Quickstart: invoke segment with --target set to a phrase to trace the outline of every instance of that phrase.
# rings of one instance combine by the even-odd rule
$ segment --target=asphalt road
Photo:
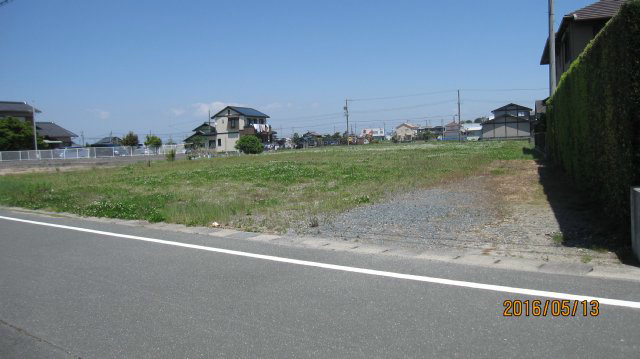
[[[492,358],[513,357],[536,358],[640,358],[640,308],[601,304],[598,317],[503,317],[504,299],[535,300],[534,296],[392,277],[395,273],[640,302],[640,282],[503,270],[422,260],[288,247],[261,242],[162,231],[67,218],[55,218],[0,209],[0,216],[10,217],[189,244],[285,258],[285,262],[168,244],[0,219],[0,358],[174,358],[222,357],[227,358],[339,358],[416,357]],[[391,277],[306,265],[295,260],[385,271]]]

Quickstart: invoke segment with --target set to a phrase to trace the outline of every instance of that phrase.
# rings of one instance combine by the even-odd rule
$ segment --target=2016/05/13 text
[[[503,303],[504,309],[503,316],[508,317],[533,316],[536,317],[557,316],[568,317],[582,316],[586,317],[590,316],[595,317],[600,314],[599,307],[599,302],[596,300],[586,301],[588,300],[578,301],[562,300],[505,300]]]

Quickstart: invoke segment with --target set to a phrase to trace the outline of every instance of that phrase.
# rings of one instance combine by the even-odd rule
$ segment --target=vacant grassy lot
[[[272,153],[261,155],[218,158],[202,160],[167,162],[153,162],[150,168],[141,163],[123,167],[47,173],[40,173],[0,176],[0,204],[4,205],[75,213],[81,215],[180,223],[188,225],[206,225],[214,221],[226,226],[257,231],[282,232],[293,226],[314,224],[316,216],[337,213],[359,205],[381,200],[385,196],[408,189],[424,188],[482,171],[494,160],[532,159],[528,145],[521,142],[480,142],[476,143],[411,144],[407,145],[374,145]]]

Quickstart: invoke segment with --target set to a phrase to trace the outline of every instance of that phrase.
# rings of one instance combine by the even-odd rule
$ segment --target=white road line
[[[520,288],[463,281],[432,277],[399,273],[338,265],[259,254],[198,245],[116,233],[63,225],[42,222],[10,217],[0,216],[0,219],[31,224],[89,233],[121,238],[148,242],[187,248],[271,261],[320,268],[392,278],[440,284],[453,286],[486,290],[506,293],[548,298],[581,301],[599,300],[600,304],[640,309],[640,302],[629,301],[597,297],[585,296],[563,293]]]

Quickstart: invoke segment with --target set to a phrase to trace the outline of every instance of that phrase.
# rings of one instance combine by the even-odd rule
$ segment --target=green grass
[[[560,245],[564,243],[565,239],[564,235],[561,233],[554,233],[552,237],[553,242],[557,244],[558,245]]]
[[[381,200],[384,196],[401,191],[430,187],[446,180],[452,180],[476,173],[495,160],[531,159],[530,151],[524,151],[522,142],[478,142],[480,143],[409,144],[360,146],[276,152],[259,155],[216,158],[190,161],[154,162],[150,167],[143,163],[114,168],[95,168],[88,170],[0,176],[0,205],[76,213],[81,215],[169,222],[190,225],[207,225],[214,221],[227,226],[256,231],[282,232],[295,225],[308,225],[313,218]]]

